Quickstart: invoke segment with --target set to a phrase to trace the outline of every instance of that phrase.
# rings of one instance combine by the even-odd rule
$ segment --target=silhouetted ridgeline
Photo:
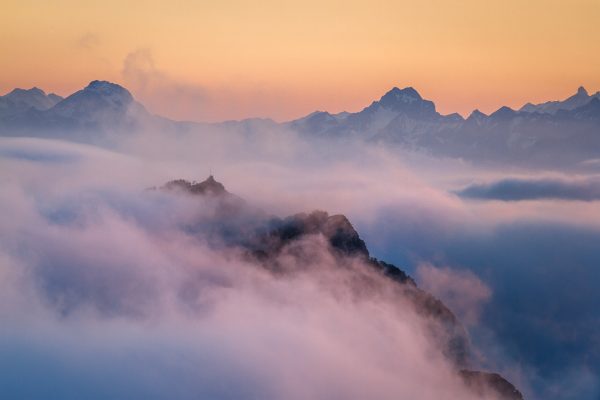
[[[250,119],[212,124],[174,121],[151,114],[123,87],[106,81],[93,81],[85,88],[63,99],[53,94],[47,95],[40,89],[17,89],[0,98],[0,136],[25,136],[58,138],[113,147],[124,135],[141,134],[153,129],[167,134],[233,132],[241,134],[261,134],[266,131],[295,132],[309,139],[354,140],[397,146],[402,149],[443,156],[461,158],[481,163],[516,163],[532,166],[583,167],[600,158],[600,93],[590,94],[582,87],[576,94],[563,101],[554,101],[536,105],[528,103],[519,110],[503,107],[488,116],[476,110],[466,119],[457,114],[443,115],[437,112],[434,102],[425,99],[413,88],[394,88],[364,109],[354,113],[344,112],[336,114],[318,111],[296,120],[279,124],[269,119]]]
[[[180,195],[200,196],[216,204],[218,223],[212,233],[221,239],[217,243],[241,250],[245,255],[246,259],[278,276],[284,277],[305,273],[318,273],[320,263],[315,260],[324,256],[319,253],[319,243],[326,242],[327,258],[333,260],[334,268],[348,274],[347,284],[360,297],[377,296],[378,292],[389,286],[397,295],[399,308],[404,304],[400,299],[406,299],[416,312],[431,322],[428,328],[432,337],[440,343],[440,350],[456,367],[457,373],[474,392],[480,395],[491,394],[502,399],[523,399],[521,393],[509,382],[498,374],[471,370],[472,364],[468,334],[452,312],[442,302],[418,287],[413,279],[398,267],[372,257],[366,245],[348,219],[342,215],[330,215],[324,211],[297,214],[284,218],[273,217],[251,208],[242,200],[228,192],[223,185],[210,176],[207,180],[195,184],[184,180],[174,180],[161,187],[163,191]],[[192,234],[195,228],[193,223],[186,227]]]

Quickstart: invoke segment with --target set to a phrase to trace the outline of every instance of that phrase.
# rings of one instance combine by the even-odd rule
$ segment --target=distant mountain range
[[[24,136],[53,137],[99,144],[109,143],[107,133],[121,135],[156,128],[166,131],[186,132],[224,129],[237,131],[259,133],[267,129],[291,130],[309,138],[341,140],[357,140],[388,145],[439,156],[462,158],[476,162],[511,163],[548,166],[575,166],[588,165],[600,160],[600,91],[590,96],[584,88],[579,88],[576,94],[562,101],[552,101],[536,105],[529,103],[517,111],[505,106],[488,115],[476,110],[466,119],[457,114],[443,115],[437,112],[434,102],[425,99],[413,88],[394,88],[359,112],[334,114],[318,111],[296,120],[280,123],[266,119],[251,119],[213,124],[174,121],[151,114],[123,87],[106,81],[93,81],[85,88],[65,98],[52,94],[47,95],[40,89],[16,89],[0,98],[0,136]]]
[[[104,81],[92,81],[88,86],[65,98],[52,94],[46,95],[44,91],[34,88],[28,90],[16,89],[4,96],[0,97],[0,136],[27,136],[57,138],[95,144],[110,144],[106,141],[108,133],[116,133],[120,134],[137,131],[151,124],[157,124],[168,120],[149,114],[143,105],[136,101],[128,90],[119,85]]]
[[[463,158],[479,162],[499,162],[538,163],[544,165],[573,165],[600,157],[600,92],[590,97],[583,87],[573,96],[565,100],[537,105],[528,104],[518,111],[505,106],[489,115],[476,110],[465,120],[459,114],[442,115],[436,111],[434,103],[424,99],[411,87],[403,89],[394,88],[381,98],[359,112],[333,115],[325,112],[318,112],[286,124],[291,128],[305,135],[339,138],[357,138],[371,142],[397,145],[404,148],[436,155]]]
[[[587,91],[584,87],[579,87],[576,94],[562,101],[551,101],[539,104],[528,103],[521,108],[520,111],[546,113],[551,114],[555,114],[561,110],[572,110],[586,105],[593,99],[600,99],[600,91],[595,93],[594,95],[589,95]]]

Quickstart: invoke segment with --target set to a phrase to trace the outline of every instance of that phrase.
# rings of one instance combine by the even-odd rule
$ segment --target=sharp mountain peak
[[[587,97],[588,95],[589,97],[588,91],[582,86],[580,86],[577,91],[577,95],[583,95]]]

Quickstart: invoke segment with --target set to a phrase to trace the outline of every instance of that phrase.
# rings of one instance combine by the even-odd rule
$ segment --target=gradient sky
[[[476,107],[488,113],[503,105],[518,107],[528,101],[536,102],[567,97],[583,84],[592,93],[600,89],[600,0],[491,1],[311,1],[294,2],[276,1],[106,1],[98,2],[68,0],[49,1],[3,0],[0,15],[0,94],[17,87],[37,87],[66,96],[94,79],[107,79],[124,85],[153,112],[174,118],[211,121],[250,117],[271,117],[278,120],[294,118],[316,110],[357,111],[394,86],[413,86],[425,97],[435,101],[440,111],[467,114]]]

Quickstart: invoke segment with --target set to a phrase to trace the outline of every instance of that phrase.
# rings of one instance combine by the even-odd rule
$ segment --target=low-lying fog
[[[316,140],[309,142],[290,133],[241,134],[221,131],[212,133],[126,135],[112,150],[45,139],[0,138],[0,384],[14,398],[49,396],[59,398],[255,398],[259,399],[358,398],[466,399],[472,397],[452,373],[448,362],[430,350],[433,345],[421,334],[422,318],[405,310],[400,316],[383,288],[381,297],[357,301],[345,292],[343,275],[305,275],[282,281],[250,266],[237,253],[208,246],[201,234],[193,238],[178,229],[181,223],[212,211],[200,203],[145,190],[176,178],[201,181],[211,174],[231,192],[268,213],[281,216],[318,209],[347,215],[375,257],[394,263],[414,277],[420,286],[442,299],[467,326],[482,368],[501,372],[530,398],[597,398],[600,367],[598,292],[600,257],[600,185],[596,175],[474,166],[461,160],[438,159],[374,145]],[[328,261],[313,242],[314,260],[327,271]]]

